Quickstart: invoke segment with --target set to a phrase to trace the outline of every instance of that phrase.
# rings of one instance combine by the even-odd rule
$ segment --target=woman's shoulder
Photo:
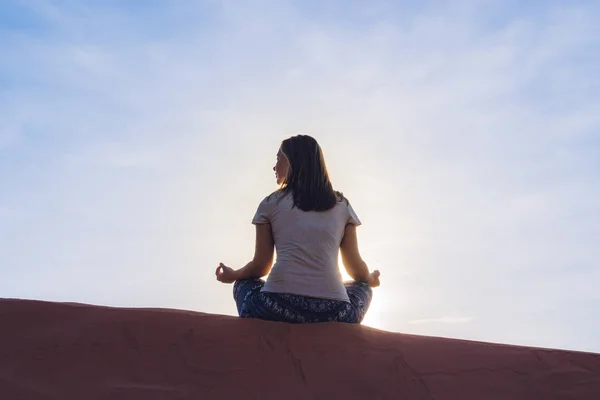
[[[349,200],[345,197],[343,193],[339,191],[334,191],[336,197],[337,203],[342,203],[346,205],[347,206],[351,205],[350,204]]]
[[[281,190],[277,190],[273,192],[264,197],[262,201],[264,203],[270,203],[275,202],[285,197],[286,193]]]
[[[343,205],[344,213],[346,217],[346,224],[350,223],[358,226],[362,224],[361,221],[354,210],[349,201],[341,192],[336,192],[336,196],[338,199],[338,204]]]

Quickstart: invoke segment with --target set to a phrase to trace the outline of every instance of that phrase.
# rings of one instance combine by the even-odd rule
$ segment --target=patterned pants
[[[233,292],[239,316],[245,318],[256,318],[265,320],[295,323],[335,322],[360,323],[366,314],[372,298],[372,290],[366,282],[355,282],[345,283],[346,288],[350,302],[316,298],[292,294],[260,292],[265,283],[262,279],[249,279],[235,282]]]

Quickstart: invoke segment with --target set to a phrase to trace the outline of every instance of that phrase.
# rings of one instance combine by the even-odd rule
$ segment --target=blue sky
[[[382,270],[382,281],[365,324],[390,331],[600,352],[600,294],[600,201],[600,7],[595,2],[511,1],[394,2],[390,1],[202,1],[194,2],[44,1],[3,1],[0,11],[0,296],[124,306],[175,307],[214,313],[235,314],[230,287],[215,282],[212,275],[219,261],[238,268],[252,257],[254,227],[249,223],[260,200],[276,187],[272,170],[278,145],[287,136],[300,132],[314,135],[322,145],[335,186],[346,194],[363,222],[359,234],[362,252],[370,267]]]

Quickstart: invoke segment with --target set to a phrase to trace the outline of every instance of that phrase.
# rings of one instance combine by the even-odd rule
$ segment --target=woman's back
[[[278,191],[264,199],[260,204],[252,223],[257,224],[271,223],[277,259],[262,291],[268,292],[285,293],[328,299],[348,301],[348,296],[342,281],[338,263],[339,249],[347,223],[360,225],[360,221],[347,201],[338,201],[333,208],[326,211],[303,211],[293,205],[293,193]]]

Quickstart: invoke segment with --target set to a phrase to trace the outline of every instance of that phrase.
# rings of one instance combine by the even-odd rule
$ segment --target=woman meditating
[[[283,141],[277,155],[277,161],[274,169],[279,190],[266,197],[259,205],[252,222],[256,227],[256,242],[254,259],[242,268],[235,270],[221,263],[216,270],[216,280],[225,283],[234,283],[233,294],[240,317],[296,323],[336,322],[361,323],[372,299],[372,288],[379,286],[379,271],[370,272],[358,249],[356,227],[361,223],[348,201],[340,192],[334,191],[329,178],[321,148],[313,137],[298,134]],[[343,283],[337,260],[339,251],[346,271],[354,281]],[[277,260],[273,266],[274,247],[277,253]],[[260,279],[268,274],[266,282]]]

